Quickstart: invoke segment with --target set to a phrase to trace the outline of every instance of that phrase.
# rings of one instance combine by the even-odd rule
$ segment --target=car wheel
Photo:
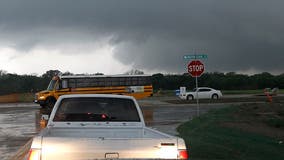
[[[193,95],[188,95],[186,99],[189,100],[193,100],[194,99]]]
[[[216,94],[213,94],[211,98],[214,99],[218,99],[220,97]]]

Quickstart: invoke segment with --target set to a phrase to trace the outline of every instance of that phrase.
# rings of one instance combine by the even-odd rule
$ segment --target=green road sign
[[[198,54],[200,55],[196,54],[198,55],[184,55],[183,58],[186,59],[206,59],[209,57],[207,55],[203,54]]]

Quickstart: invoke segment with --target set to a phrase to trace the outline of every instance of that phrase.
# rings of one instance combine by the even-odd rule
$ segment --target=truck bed
[[[42,140],[42,160],[69,159],[69,160],[90,159],[114,159],[118,158],[127,159],[145,159],[162,158],[164,157],[173,159],[177,159],[177,150],[178,142],[177,138],[146,127],[141,128],[94,128],[96,129],[86,128],[84,130],[77,128],[54,128],[46,132]]]
[[[87,127],[83,129],[74,127],[75,128],[53,128],[43,132],[43,136],[46,137],[59,137],[78,138],[76,137],[85,138],[112,138],[110,139],[119,138],[166,138],[170,138],[173,136],[148,128],[149,127],[135,128],[120,128],[122,127],[116,128],[103,128],[105,127],[97,128],[87,128]]]

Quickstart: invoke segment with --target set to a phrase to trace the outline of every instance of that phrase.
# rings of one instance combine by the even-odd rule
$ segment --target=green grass
[[[276,117],[272,117],[267,120],[263,122],[267,123],[266,124],[272,127],[279,128],[284,128],[284,119],[283,119]]]
[[[264,94],[264,90],[260,89],[261,90],[222,90],[222,93],[225,94]],[[279,94],[284,94],[284,89],[279,89],[278,95]]]
[[[232,122],[233,120],[231,114],[232,113],[237,110],[237,107],[231,107],[213,111],[198,118],[196,118],[178,127],[178,131],[181,137],[185,138],[186,143],[190,149],[190,156],[192,160],[218,160],[222,159],[227,160],[282,160],[284,159],[284,144],[279,144],[279,140],[257,134],[245,132],[238,129],[227,128],[220,125],[221,122]]]
[[[225,94],[263,94],[264,93],[263,90],[222,90],[222,93]]]

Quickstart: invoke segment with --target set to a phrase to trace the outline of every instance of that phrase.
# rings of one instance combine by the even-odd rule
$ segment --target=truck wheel
[[[217,94],[213,94],[211,98],[214,99],[218,100],[217,99],[219,98]]]
[[[193,100],[194,99],[193,95],[188,95],[186,99],[189,100]]]
[[[46,101],[46,108],[52,110],[52,108],[53,108],[56,101],[55,98],[50,97],[50,99],[49,97]]]

